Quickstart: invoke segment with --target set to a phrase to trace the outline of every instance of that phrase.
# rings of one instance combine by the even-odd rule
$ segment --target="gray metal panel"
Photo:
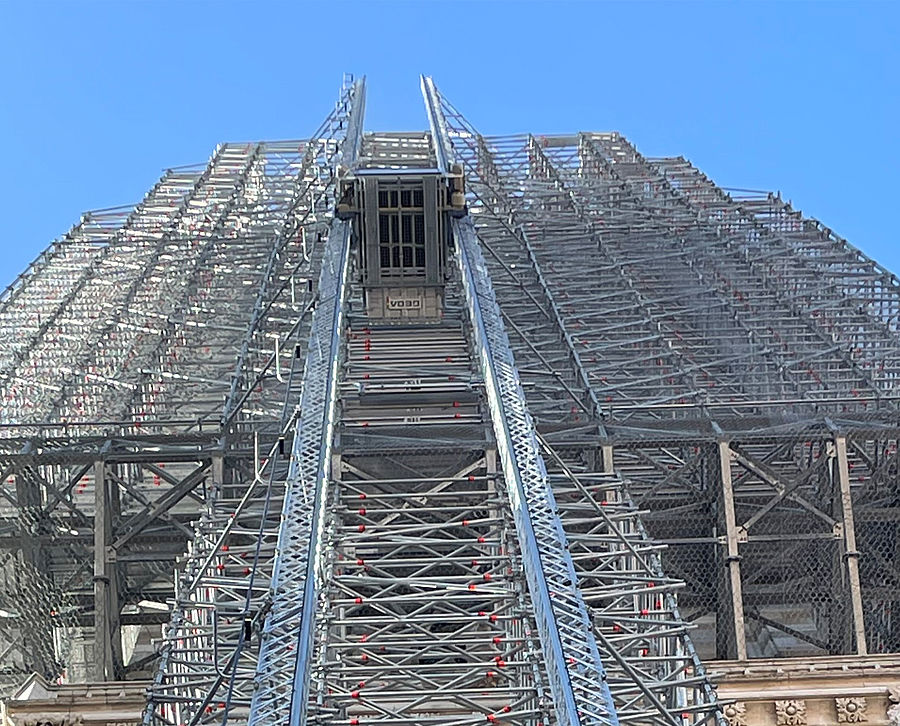
[[[378,177],[363,178],[364,215],[363,224],[365,236],[364,240],[366,251],[366,269],[367,283],[371,285],[381,284],[380,248],[378,198]]]
[[[424,195],[425,253],[426,284],[437,284],[441,282],[442,269],[440,269],[441,249],[444,243],[439,234],[443,226],[439,218],[438,201],[438,177],[428,176],[423,179]]]

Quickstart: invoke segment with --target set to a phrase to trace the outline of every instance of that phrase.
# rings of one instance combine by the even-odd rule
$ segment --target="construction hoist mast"
[[[278,239],[272,240],[274,256],[287,247],[302,249],[301,270],[309,274],[319,266],[318,287],[310,289],[308,305],[296,305],[283,339],[292,343],[275,352],[276,366],[288,361],[277,375],[284,398],[278,436],[264,438],[257,433],[252,478],[225,486],[219,462],[201,519],[178,582],[172,618],[165,632],[159,669],[149,692],[143,723],[157,725],[215,723],[246,723],[252,699],[257,715],[284,689],[290,693],[291,681],[281,688],[285,674],[295,672],[298,614],[305,598],[306,566],[316,545],[310,539],[316,484],[329,465],[328,446],[332,436],[338,341],[336,337],[343,303],[349,233],[348,224],[334,220],[325,235],[315,213],[332,214],[336,180],[340,169],[358,156],[365,105],[365,79],[347,80],[334,110],[306,144],[307,153],[296,173],[297,199],[294,217]]]
[[[470,221],[464,218],[462,168],[447,161],[447,142],[438,125],[428,82],[424,86],[431,137],[373,135],[357,164],[346,157],[336,218],[329,233],[304,376],[303,392],[273,583],[272,605],[263,632],[250,724],[278,724],[390,722],[407,712],[420,719],[467,722],[501,718],[508,723],[617,724],[617,718],[543,462],[492,289]],[[467,624],[454,636],[449,617],[404,635],[418,640],[423,652],[406,656],[390,671],[388,645],[352,664],[352,638],[373,643],[385,628],[385,609],[393,591],[419,604],[410,611],[393,611],[391,621],[414,618],[452,598],[469,602],[469,617],[498,621],[485,607],[481,588],[514,585],[518,567],[526,573],[516,612],[537,626],[524,630],[523,664],[530,670],[521,681],[529,690],[517,703],[505,682],[506,656],[495,655],[498,671],[479,669],[447,678],[445,662],[465,663],[473,633],[496,647],[509,635]],[[409,543],[388,529],[403,515],[429,520],[460,509],[459,521],[443,521],[462,537],[488,501],[471,499],[470,480],[506,493],[490,503],[514,530],[515,560],[507,561],[501,584],[473,558],[461,594],[451,552],[436,551],[434,543]],[[448,445],[457,459],[473,445],[451,426],[437,438],[427,421],[461,406],[467,398],[467,417],[489,423],[493,441],[458,471],[431,471],[411,453],[400,466],[383,447],[373,451],[365,440],[376,419],[381,439],[407,439],[396,453],[413,446]],[[443,357],[450,364],[462,352],[470,390],[478,385],[483,396],[461,391],[453,375],[438,387],[429,348],[452,343],[458,354]],[[403,340],[402,381],[371,363],[393,340]],[[424,557],[433,558],[428,577],[414,571],[391,576],[386,561],[408,566]],[[435,511],[426,480],[441,479],[442,515]],[[346,579],[354,561],[361,594],[348,599]],[[374,515],[377,497],[390,497],[392,511]],[[344,500],[354,495],[366,505],[344,514]],[[411,661],[429,676],[402,677]],[[447,694],[429,705],[428,683]],[[349,433],[356,424],[364,430],[358,444]],[[363,335],[362,356],[352,343],[357,335]],[[512,555],[499,546],[494,558]],[[350,671],[368,675],[353,682]],[[361,477],[351,484],[345,472]]]
[[[529,414],[491,282],[471,221],[465,217],[452,222],[459,269],[492,423],[522,552],[522,559],[533,600],[558,724],[614,724],[618,722],[586,608],[576,584],[577,578],[540,451],[533,419]],[[432,79],[422,76],[421,83],[433,139],[440,165],[449,170],[452,149]]]
[[[472,269],[499,276],[501,315],[516,333],[515,355],[529,372],[529,406],[546,433],[536,437],[550,470],[549,488],[555,498],[553,524],[562,530],[561,544],[574,562],[577,586],[588,605],[591,635],[605,663],[607,684],[620,722],[678,725],[695,723],[725,723],[711,682],[689,636],[689,626],[681,614],[674,592],[684,584],[665,575],[660,556],[661,546],[648,536],[625,479],[615,470],[606,419],[593,384],[538,260],[535,243],[546,234],[540,223],[528,222],[547,210],[529,208],[521,197],[524,186],[546,189],[554,207],[572,213],[561,226],[568,235],[597,244],[596,226],[585,217],[580,200],[561,182],[556,167],[537,140],[530,139],[528,163],[518,171],[527,178],[517,186],[507,186],[493,148],[437,90],[430,78],[421,81],[434,134],[442,140],[445,158],[458,164],[466,175],[471,214],[460,227],[462,248],[479,261]],[[559,382],[549,391],[532,377],[542,367]],[[535,346],[553,345],[552,361]],[[511,345],[504,333],[496,351]],[[513,398],[506,396],[505,411]],[[542,459],[541,472],[548,477]]]
[[[714,702],[700,673],[697,695],[688,696],[683,674],[699,665],[680,631],[660,648],[656,679],[628,658],[637,645],[646,655],[651,631],[636,624],[624,655],[608,636],[654,593],[621,585],[628,579],[656,578],[666,590],[667,612],[678,611],[637,519],[613,474],[587,475],[540,436],[528,405],[476,225],[466,206],[467,158],[454,147],[454,131],[432,80],[421,78],[430,132],[363,134],[365,81],[346,86],[335,117],[337,143],[329,143],[329,222],[318,248],[318,277],[313,304],[304,312],[306,345],[298,341],[286,385],[281,434],[257,455],[255,474],[237,503],[211,500],[212,516],[202,522],[178,590],[176,607],[144,722],[149,725],[227,723],[275,726],[386,724],[504,724],[510,726],[617,726],[621,722],[684,726],[714,719]],[[597,506],[583,479],[623,505],[619,525]],[[585,602],[584,588],[614,595],[605,606]],[[607,528],[600,536],[584,536],[585,516]],[[247,566],[234,575],[234,547]],[[588,573],[584,563],[605,563]]]

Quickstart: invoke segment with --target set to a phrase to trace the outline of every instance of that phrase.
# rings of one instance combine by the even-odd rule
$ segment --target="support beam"
[[[722,493],[723,511],[726,530],[726,565],[728,570],[731,599],[732,625],[734,632],[734,643],[737,660],[747,660],[747,651],[742,590],[739,547],[739,537],[736,522],[731,466],[731,462],[733,454],[728,443],[722,440],[718,445]]]
[[[231,470],[225,487],[223,465],[214,456],[202,527],[185,562],[169,627],[164,632],[161,660],[143,720],[145,724],[199,723],[223,704],[226,720],[230,709],[253,710],[250,721],[260,718],[259,707],[262,700],[278,712],[269,722],[287,723],[289,716],[292,684],[297,658],[297,624],[293,619],[296,593],[304,588],[303,567],[293,567],[283,580],[277,574],[285,559],[301,560],[304,538],[278,537],[282,527],[297,532],[306,526],[296,511],[281,516],[313,490],[306,478],[297,479],[298,468],[308,474],[307,460],[301,468],[296,451],[289,460],[280,441],[289,441],[300,418],[313,419],[317,412],[298,403],[313,386],[301,386],[305,358],[312,357],[317,368],[330,365],[329,342],[316,335],[314,345],[303,352],[313,311],[333,308],[335,291],[313,286],[309,276],[302,298],[297,296],[293,275],[321,264],[322,275],[340,277],[336,261],[320,238],[313,253],[307,250],[306,235],[326,228],[321,214],[332,208],[338,169],[352,164],[357,154],[364,106],[364,80],[345,79],[339,102],[308,141],[299,143],[285,143],[280,154],[267,156],[264,187],[270,178],[281,179],[277,192],[287,216],[251,215],[267,228],[254,253],[257,264],[247,263],[254,273],[237,305],[253,306],[248,327],[233,328],[239,336],[230,346],[242,352],[236,367],[229,365],[236,379],[228,409],[215,414],[223,425],[221,434],[242,442],[243,451],[255,453],[253,469]],[[280,617],[285,627],[273,635],[273,622]],[[252,422],[241,419],[252,400]],[[273,243],[277,248],[278,266],[271,266]],[[259,637],[265,621],[267,637],[260,645]],[[234,450],[232,441],[227,449],[230,468]],[[275,354],[270,353],[274,339],[280,341]],[[238,613],[238,617],[221,617],[225,611]],[[259,277],[272,273],[271,284]],[[242,248],[248,231],[242,226]],[[272,199],[261,196],[267,209]]]
[[[114,566],[109,562],[108,552],[111,536],[111,521],[105,460],[99,459],[94,463],[94,507],[95,511],[94,522],[94,640],[92,668],[92,679],[99,682],[115,679],[112,638],[113,634],[113,624],[117,614],[113,612],[113,590]]]
[[[852,620],[856,651],[857,655],[867,655],[868,651],[866,638],[859,572],[859,554],[857,550],[852,500],[849,477],[849,468],[847,456],[847,440],[845,435],[835,435],[834,440],[840,489],[840,496],[843,524],[844,546],[844,558],[846,565],[852,609]]]
[[[611,474],[614,473],[614,449],[612,445],[606,444],[601,446],[602,458],[603,472]]]

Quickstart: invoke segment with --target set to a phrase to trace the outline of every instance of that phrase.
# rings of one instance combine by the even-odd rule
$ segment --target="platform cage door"
[[[367,312],[370,317],[389,319],[440,319],[443,306],[443,289],[448,227],[443,219],[441,194],[446,191],[436,175],[413,178],[379,176],[366,178],[364,182],[365,236],[362,265],[366,295]]]

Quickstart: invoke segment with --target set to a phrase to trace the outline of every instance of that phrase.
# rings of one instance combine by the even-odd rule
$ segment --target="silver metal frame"
[[[36,672],[72,680],[154,677],[145,724],[234,723],[255,722],[451,720],[466,725],[493,719],[520,726],[576,720],[677,726],[721,720],[702,659],[885,653],[899,650],[896,499],[900,466],[900,284],[895,276],[775,194],[718,187],[682,157],[645,158],[619,133],[484,137],[423,77],[422,86],[431,132],[362,134],[363,86],[348,79],[333,111],[309,140],[222,144],[207,164],[167,170],[138,206],[89,212],[0,294],[0,658],[0,689]],[[448,269],[444,320],[384,328],[361,315],[351,235],[333,220],[337,174],[363,155],[371,169],[392,167],[399,175],[465,165],[469,217],[455,224],[456,265]],[[361,492],[371,497],[365,515],[348,503]]]

